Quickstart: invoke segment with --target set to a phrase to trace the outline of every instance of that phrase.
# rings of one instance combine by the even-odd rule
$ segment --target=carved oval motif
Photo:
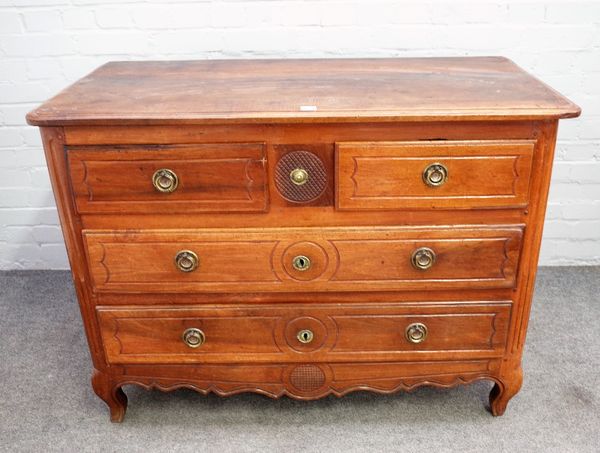
[[[283,252],[282,259],[282,266],[286,273],[295,280],[308,281],[313,280],[321,276],[328,267],[329,259],[327,252],[319,245],[313,242],[299,242],[291,245]],[[307,257],[310,261],[310,265],[308,268],[301,270],[294,265],[294,260],[298,257]]]
[[[328,337],[327,329],[323,322],[313,317],[299,317],[289,321],[286,326],[284,334],[287,345],[296,351],[301,352],[311,352],[321,348],[325,343]],[[301,342],[298,338],[298,333],[303,330],[309,330],[313,336],[310,342],[306,343]]]

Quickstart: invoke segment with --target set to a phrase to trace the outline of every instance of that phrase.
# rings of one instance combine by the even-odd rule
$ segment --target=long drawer
[[[113,307],[99,306],[97,311],[105,352],[110,363],[178,363],[199,362],[210,363],[288,361],[337,361],[418,360],[427,359],[444,360],[501,356],[505,346],[511,307],[511,302],[421,303],[416,304],[404,303],[368,305],[354,304],[343,306],[337,304],[270,306],[218,306],[190,307],[174,306],[159,308],[144,306]]]
[[[372,228],[233,229],[211,230],[83,231],[93,286],[96,291],[155,292],[326,291],[355,291],[460,288],[514,288],[522,237],[522,226],[504,227],[450,228],[443,227],[419,228],[384,227]]]

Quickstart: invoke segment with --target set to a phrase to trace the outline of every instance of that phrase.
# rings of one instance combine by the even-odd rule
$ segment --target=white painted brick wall
[[[542,264],[600,264],[600,1],[481,1],[315,0],[209,1],[175,0],[0,0],[0,269],[41,268],[68,268],[67,261],[37,129],[25,125],[26,112],[80,77],[109,60],[299,57],[505,55],[570,97],[584,109],[582,118],[562,122],[541,259]]]

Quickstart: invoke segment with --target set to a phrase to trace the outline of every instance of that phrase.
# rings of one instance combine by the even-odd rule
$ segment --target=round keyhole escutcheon
[[[290,279],[298,281],[309,281],[319,279],[327,270],[333,270],[328,268],[330,259],[329,255],[322,246],[313,242],[304,241],[291,244],[278,250],[282,250],[281,254],[277,253],[279,257],[281,265],[275,267],[281,271],[281,277],[286,280]]]
[[[311,260],[307,256],[301,255],[297,255],[299,256],[294,257],[292,261],[292,266],[298,271],[303,272],[308,270],[311,266]]]
[[[313,341],[314,335],[312,331],[308,329],[303,329],[298,332],[297,337],[298,341],[299,341],[304,344],[307,344]]]
[[[283,334],[285,341],[284,346],[292,349],[298,352],[310,352],[321,348],[325,343],[328,337],[329,331],[323,321],[314,317],[306,316],[302,316],[296,318],[290,319],[285,326]]]

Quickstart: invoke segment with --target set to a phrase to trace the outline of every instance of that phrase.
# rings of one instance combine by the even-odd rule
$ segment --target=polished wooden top
[[[579,116],[580,108],[503,57],[463,57],[452,58],[367,59],[241,60],[122,62],[109,62],[77,82],[29,114],[26,118],[30,124],[46,126],[95,124],[188,124],[270,122],[275,123],[298,122],[405,121],[455,120],[496,120],[562,118]]]

